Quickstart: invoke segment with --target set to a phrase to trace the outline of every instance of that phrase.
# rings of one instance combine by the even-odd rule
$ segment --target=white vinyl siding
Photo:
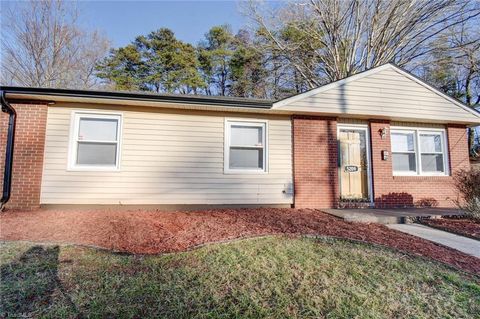
[[[434,121],[445,123],[480,121],[478,117],[456,105],[442,96],[416,82],[392,68],[388,68],[322,92],[301,98],[275,108],[281,110],[290,110],[298,112],[316,112],[324,114],[340,114],[344,116],[357,116],[366,118],[379,117],[400,121],[423,122]]]
[[[118,113],[118,108],[105,106],[101,108],[66,106],[56,105],[48,108],[44,169],[42,183],[41,204],[159,204],[292,204],[293,194],[291,140],[291,125],[289,116],[235,115],[235,118],[254,121],[259,119],[268,121],[268,173],[260,174],[224,174],[224,137],[225,117],[230,118],[231,114],[215,112],[202,112],[147,109],[139,109],[134,107],[122,108],[122,130],[120,166],[119,171],[101,172],[69,171],[67,158],[70,126],[72,111]]]
[[[396,127],[391,129],[392,168],[394,175],[448,175],[446,137],[444,129]]]

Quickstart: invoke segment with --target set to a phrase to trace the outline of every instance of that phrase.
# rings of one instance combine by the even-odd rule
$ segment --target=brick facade
[[[449,154],[450,176],[393,176],[391,153],[391,140],[389,132],[382,140],[380,132],[385,127],[390,133],[390,121],[372,120],[370,124],[373,196],[376,208],[437,205],[439,207],[454,207],[453,200],[457,195],[453,185],[452,175],[461,169],[469,169],[468,149],[466,133],[466,127],[459,125],[448,125],[446,129]],[[296,116],[292,117],[295,200],[295,208],[329,208],[336,207],[339,198],[338,171],[337,120],[333,118]],[[390,155],[387,161],[382,160],[382,150],[388,151]]]
[[[339,196],[337,160],[338,155],[337,144],[337,123],[335,118],[330,118],[307,116],[294,116],[292,119],[293,141],[293,166],[295,197],[295,207],[300,208],[324,208],[337,206],[336,205]]]
[[[38,208],[40,205],[40,196],[45,142],[45,138],[47,115],[47,104],[12,104],[17,113],[15,141],[13,165],[12,190],[10,199],[6,207],[10,209],[24,209],[29,210]],[[2,112],[0,116],[0,166],[1,174],[0,187],[3,187],[3,178],[5,159],[5,152],[8,124],[8,114]]]
[[[466,126],[447,125],[447,141],[449,148],[450,176],[393,176],[392,167],[390,133],[383,140],[378,132],[385,127],[390,131],[390,123],[387,121],[370,121],[370,127],[371,131],[372,162],[373,190],[375,205],[377,208],[387,207],[421,206],[432,205],[436,205],[440,207],[454,207],[452,200],[456,198],[457,194],[454,188],[452,174],[454,174],[460,169],[467,169],[469,166]],[[382,150],[388,151],[391,157],[386,161],[382,160]]]

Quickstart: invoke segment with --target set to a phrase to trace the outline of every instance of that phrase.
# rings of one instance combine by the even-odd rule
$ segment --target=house
[[[9,174],[9,162],[7,122],[11,116],[2,112],[0,140],[2,148],[1,169],[6,168],[3,198],[10,197],[7,207],[25,209],[66,205],[153,205],[167,209],[187,205],[194,207],[215,205],[228,206],[270,206],[308,208],[338,207],[340,201],[362,201],[373,207],[388,207],[422,205],[453,206],[452,199],[457,196],[452,184],[452,174],[461,169],[469,168],[466,127],[480,124],[480,114],[392,64],[387,64],[280,101],[272,101],[219,97],[167,95],[35,88],[3,87],[2,109],[8,113],[10,105],[17,112],[12,175]],[[7,194],[10,175],[12,177],[11,194]]]

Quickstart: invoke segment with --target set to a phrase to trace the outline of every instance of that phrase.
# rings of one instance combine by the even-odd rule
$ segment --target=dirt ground
[[[257,208],[255,209],[224,209],[193,212],[129,211],[102,210],[82,211],[61,211],[43,210],[28,212],[17,211],[3,212],[0,217],[0,240],[24,240],[40,242],[71,243],[96,246],[117,251],[145,254],[150,254],[183,251],[205,243],[229,240],[238,238],[272,234],[303,235],[307,234],[339,237],[389,246],[409,253],[431,258],[470,272],[480,273],[480,259],[462,253],[407,234],[401,233],[378,224],[367,224],[349,223],[317,210]]]
[[[428,219],[422,220],[422,223],[429,226],[450,232],[468,237],[475,239],[480,240],[480,220],[476,220],[465,218],[450,218]]]

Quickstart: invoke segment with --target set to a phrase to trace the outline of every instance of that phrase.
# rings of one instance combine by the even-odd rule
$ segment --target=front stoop
[[[342,219],[349,222],[372,223],[387,224],[406,224],[411,223],[420,218],[439,218],[443,216],[463,215],[465,213],[460,210],[448,208],[443,209],[441,208],[407,208],[403,209],[399,208],[391,209],[376,209],[372,208],[370,209],[323,209],[324,212]]]

